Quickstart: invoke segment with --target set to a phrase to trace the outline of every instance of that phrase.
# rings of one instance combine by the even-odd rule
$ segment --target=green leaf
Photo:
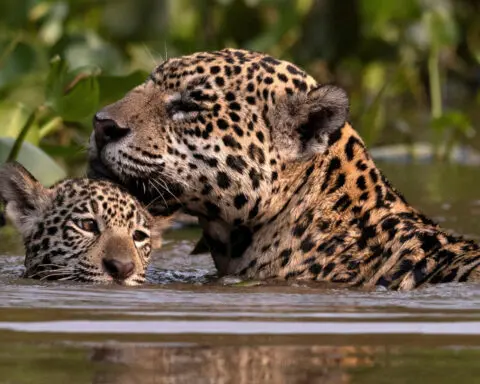
[[[63,125],[63,121],[60,117],[56,116],[49,120],[40,127],[38,129],[38,137],[41,139],[49,135],[62,129]]]
[[[12,103],[6,102],[1,104],[0,105],[0,118],[1,136],[6,137],[17,138],[30,115],[31,111],[23,105],[19,103]],[[26,135],[25,140],[33,144],[38,144],[39,140],[39,130],[38,126],[35,122]]]
[[[20,78],[26,74],[32,72],[39,61],[35,49],[30,45],[20,42],[15,41],[8,41],[0,42],[0,52],[2,52],[0,64],[1,69],[0,72],[0,88],[1,88],[14,84],[19,81]]]
[[[137,70],[125,76],[112,76],[102,75],[98,76],[98,80],[100,92],[99,102],[101,106],[114,102],[121,98],[129,91],[140,84],[144,82],[148,75],[147,71]]]
[[[444,114],[440,118],[433,119],[432,123],[432,127],[434,130],[442,132],[449,129],[452,129],[463,134],[468,136],[473,132],[472,125],[469,118],[464,114],[460,112],[456,111],[452,111]]]
[[[17,161],[23,165],[28,170],[44,185],[50,185],[66,177],[66,172],[50,157],[37,147],[29,143],[24,142],[18,154]],[[15,140],[11,138],[0,138],[0,164],[5,162],[14,144]]]
[[[391,1],[381,0],[370,0],[366,1],[359,1],[359,10],[363,21],[362,30],[366,36],[377,36],[383,40],[388,41],[396,42],[401,38],[400,29],[401,26],[419,17],[420,11],[418,0]]]
[[[362,80],[363,88],[371,94],[378,94],[384,87],[386,81],[387,71],[387,65],[379,61],[374,61],[364,66],[363,71]]]
[[[123,70],[124,57],[117,47],[111,44],[105,42],[95,33],[91,31],[87,31],[79,40],[72,41],[65,47],[64,56],[71,68],[93,67],[92,66],[101,68],[105,71],[112,73]]]
[[[82,78],[74,85],[72,89],[67,91],[65,95],[61,98],[58,113],[64,120],[72,122],[80,121],[88,117],[93,115],[98,108],[99,102],[99,94],[100,94],[98,81],[95,76],[88,75]]]
[[[35,11],[35,13],[31,19],[45,19],[42,24],[41,28],[39,30],[39,35],[44,42],[51,46],[59,41],[64,33],[64,22],[68,14],[69,9],[68,4],[61,2],[54,2],[49,4],[43,3],[38,4],[33,11]]]
[[[75,122],[81,121],[89,117],[98,109],[100,92],[97,77],[95,71],[92,67],[80,68],[69,72],[67,62],[57,57],[51,61],[51,68],[47,79],[46,92],[46,103],[50,107],[61,117],[66,121]]]
[[[56,109],[56,107],[63,94],[63,90],[66,82],[66,78],[68,69],[67,63],[58,56],[56,56],[51,60],[49,73],[48,74],[45,91],[46,102],[52,109]]]
[[[56,157],[60,157],[63,159],[76,160],[85,159],[86,155],[86,150],[84,145],[75,144],[71,144],[67,146],[63,145],[49,144],[44,144],[42,143],[40,147],[44,152],[50,156]]]

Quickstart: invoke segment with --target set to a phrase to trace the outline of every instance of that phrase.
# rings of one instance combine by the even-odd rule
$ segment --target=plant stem
[[[36,115],[38,108],[35,108],[30,114],[22,129],[17,137],[13,146],[7,158],[7,162],[9,162],[13,161],[17,158],[22,145],[25,138],[34,121],[35,121]]]
[[[40,139],[54,132],[62,127],[62,118],[57,116],[58,117],[55,117],[43,126],[39,131],[39,137]]]
[[[432,39],[428,61],[429,82],[431,105],[431,114],[432,122],[437,121],[443,115],[442,106],[441,81],[440,77],[439,60],[439,55],[440,47],[439,42],[432,37]],[[441,154],[441,144],[443,129],[436,129],[434,132],[434,136],[433,145],[434,155],[437,159],[441,159],[445,154]],[[430,29],[433,36],[434,29],[432,25]],[[434,22],[432,17],[430,23]]]
[[[439,66],[439,48],[437,43],[433,41],[431,48],[428,61],[428,65],[431,100],[431,114],[433,119],[441,117],[443,112],[442,109],[442,103],[441,86]]]

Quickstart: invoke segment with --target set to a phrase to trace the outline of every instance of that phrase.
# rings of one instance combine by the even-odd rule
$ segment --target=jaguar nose
[[[117,141],[124,137],[131,131],[127,128],[121,127],[113,120],[108,118],[104,113],[100,112],[95,115],[93,120],[95,140],[97,146],[97,150],[100,151],[104,148],[106,144]]]
[[[125,280],[133,274],[135,267],[134,263],[130,261],[124,262],[114,259],[108,259],[104,258],[102,261],[104,269],[109,275],[115,279],[121,280]]]

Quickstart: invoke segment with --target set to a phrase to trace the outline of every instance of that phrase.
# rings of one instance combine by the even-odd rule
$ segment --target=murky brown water
[[[480,383],[480,285],[447,285],[406,293],[380,291],[366,292],[296,285],[241,286],[207,282],[214,268],[208,256],[188,256],[198,232],[194,230],[171,231],[166,247],[155,258],[149,274],[151,280],[160,283],[138,288],[108,287],[29,281],[18,278],[22,262],[22,249],[12,228],[2,228],[0,234],[0,383],[106,383],[441,383]],[[410,201],[441,222],[446,227],[480,239],[480,185],[479,170],[473,167],[388,165],[383,167],[387,175]]]

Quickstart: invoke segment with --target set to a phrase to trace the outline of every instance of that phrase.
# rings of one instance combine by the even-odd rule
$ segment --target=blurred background
[[[302,66],[320,82],[334,82],[347,89],[351,100],[351,119],[377,157],[390,157],[480,162],[474,148],[480,148],[476,124],[480,100],[480,2],[476,0],[199,0],[78,0],[74,1],[4,0],[0,2],[0,162],[17,157],[44,182],[49,183],[66,175],[83,174],[86,160],[85,148],[91,129],[91,118],[98,108],[122,96],[126,91],[144,80],[153,67],[167,58],[196,51],[236,47],[264,51]]]
[[[381,169],[410,203],[446,228],[480,242],[480,124],[480,0],[277,0],[0,0],[0,163],[16,158],[46,185],[68,175],[83,175],[86,163],[86,149],[94,112],[145,80],[150,70],[167,58],[203,50],[238,47],[264,51],[302,66],[321,83],[333,82],[347,89],[351,102],[351,121],[365,140]],[[199,228],[185,227],[166,233],[161,252],[155,252],[147,277],[156,284],[132,289],[22,280],[24,249],[19,235],[11,225],[0,228],[0,382],[21,384],[138,383],[234,382],[403,384],[419,382],[441,384],[479,383],[480,373],[480,285],[432,287],[410,293],[331,290],[301,283],[260,285],[227,280],[206,284],[215,270],[210,255],[189,255],[200,235]]]

